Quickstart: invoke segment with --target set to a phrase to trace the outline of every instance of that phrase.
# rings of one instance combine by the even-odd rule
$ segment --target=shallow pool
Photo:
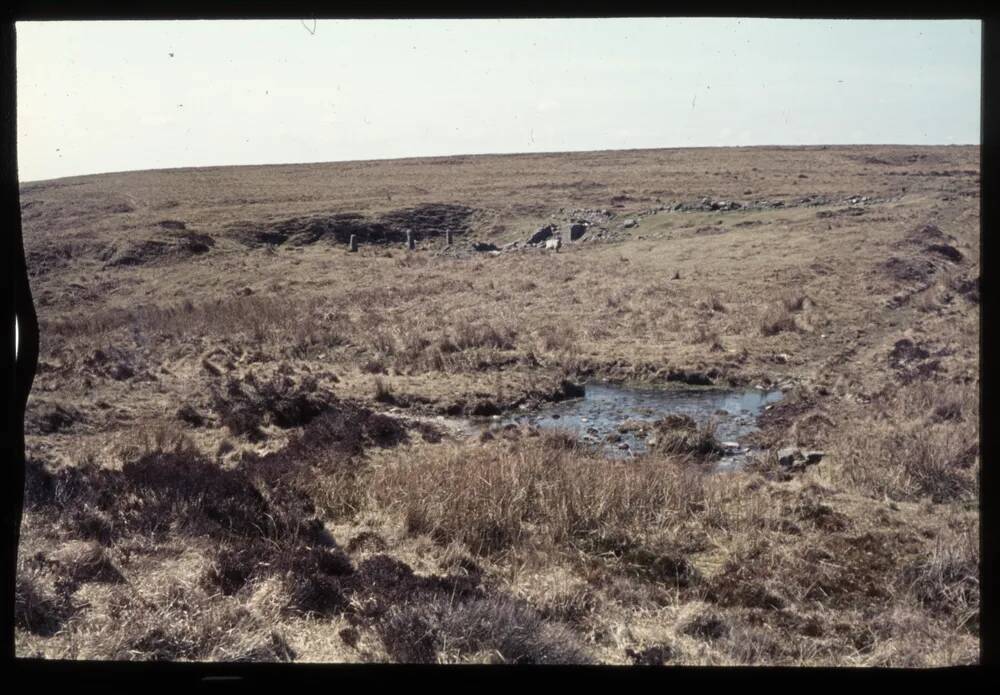
[[[755,429],[756,417],[767,405],[781,400],[783,393],[779,390],[699,388],[638,388],[601,383],[586,384],[584,397],[552,404],[538,411],[501,419],[500,424],[531,424],[541,428],[560,428],[576,433],[582,440],[603,445],[607,455],[615,457],[627,457],[645,451],[646,439],[631,432],[620,432],[619,427],[625,420],[653,421],[670,414],[689,415],[699,426],[714,418],[716,424],[716,437],[721,442],[729,442],[741,445],[731,447],[721,463],[721,468],[731,467],[746,455],[747,450],[739,441]]]

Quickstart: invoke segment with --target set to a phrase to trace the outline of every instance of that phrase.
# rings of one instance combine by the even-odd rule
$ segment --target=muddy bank
[[[372,218],[353,212],[297,217],[274,221],[242,221],[228,225],[228,230],[235,239],[248,246],[264,247],[288,244],[296,246],[313,244],[323,240],[338,244],[348,244],[352,236],[361,244],[400,244],[406,242],[408,230],[416,241],[444,236],[447,230],[458,236],[470,232],[470,218],[477,212],[472,208],[462,205],[431,203],[397,210]]]

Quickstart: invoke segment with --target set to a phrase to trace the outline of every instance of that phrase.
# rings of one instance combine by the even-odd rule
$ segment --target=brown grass
[[[829,147],[579,153],[114,174],[22,186],[24,238],[42,328],[40,366],[29,405],[27,510],[18,567],[17,653],[51,658],[249,660],[941,666],[978,660],[979,303],[978,148]],[[719,384],[794,384],[757,433],[768,454],[753,468],[730,475],[708,475],[718,447],[711,428],[664,428],[650,456],[610,462],[564,433],[501,432],[483,444],[440,415],[507,413],[573,394],[564,383],[598,379],[659,383],[678,372],[708,374]],[[414,207],[432,201],[466,202],[476,208],[450,250],[434,236],[420,236],[416,252],[365,242],[356,253],[309,221],[344,213],[409,220]],[[492,256],[467,252],[470,241],[521,242],[542,224],[574,216],[576,208],[611,209],[607,239],[566,243],[559,255],[524,250]],[[700,199],[782,200],[782,208],[648,211]],[[823,461],[803,471],[782,471],[772,452],[788,443],[824,450]],[[907,235],[932,221],[961,253],[928,257]],[[252,232],[295,228],[307,233],[277,246],[254,246]],[[206,242],[199,253],[172,245],[167,217]],[[845,196],[872,196],[862,215],[839,215]],[[827,195],[828,206],[797,202],[798,195]],[[639,230],[618,230],[625,217],[641,217]],[[790,190],[786,171],[806,172]]]
[[[593,535],[613,532],[630,533],[662,522],[665,510],[682,508],[695,502],[700,490],[695,475],[685,475],[676,463],[664,458],[625,463],[610,462],[569,445],[555,434],[511,444],[495,442],[476,450],[457,448],[416,454],[405,462],[387,465],[376,472],[371,486],[378,506],[401,513],[411,533],[428,534],[445,544],[458,539],[479,554],[488,554],[527,544],[562,545]]]

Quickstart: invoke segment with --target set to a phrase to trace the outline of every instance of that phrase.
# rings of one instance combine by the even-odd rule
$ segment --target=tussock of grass
[[[296,381],[286,375],[278,374],[265,381],[259,380],[251,371],[243,379],[229,378],[226,383],[224,392],[217,390],[213,392],[214,405],[222,422],[232,434],[246,436],[252,440],[260,442],[265,436],[260,427],[272,423],[280,428],[301,427],[332,405],[332,395],[319,389],[315,378],[309,377]]]
[[[514,350],[517,333],[513,326],[487,322],[474,322],[467,319],[454,325],[452,341],[460,350],[486,347],[501,350]]]
[[[111,602],[107,616],[89,631],[80,656],[85,659],[92,655],[115,660],[170,661],[292,661],[296,655],[281,634],[273,629],[267,621],[230,598],[208,595],[194,588],[174,581],[152,587],[141,587],[135,596],[122,595]]]
[[[50,580],[41,569],[19,560],[15,590],[14,619],[17,627],[39,635],[47,636],[56,633],[75,610],[67,597],[59,594],[51,584]]]
[[[980,591],[979,568],[981,563],[977,535],[970,532],[952,532],[936,539],[930,556],[906,567],[902,577],[908,589],[922,606],[942,617],[951,617],[958,627],[977,632],[979,628]]]
[[[782,332],[793,332],[798,330],[798,325],[796,322],[795,317],[791,315],[785,306],[773,306],[768,308],[761,320],[760,327],[761,334],[767,337],[774,336]]]
[[[929,496],[935,502],[972,499],[978,492],[978,408],[972,385],[937,388],[930,383],[889,388],[871,405],[875,415],[866,427],[842,426],[830,434],[838,455],[844,457],[845,465],[839,470],[844,479],[867,494],[899,500],[914,500]],[[937,404],[944,400],[946,419],[940,416]]]
[[[523,664],[584,664],[592,661],[574,635],[564,627],[544,620],[533,609],[521,602],[501,597],[493,597],[454,605],[446,601],[409,604],[392,608],[380,626],[380,632],[389,654],[401,662],[426,663],[438,660],[460,660],[471,655],[487,654],[494,663]]]
[[[226,335],[257,335],[258,341],[272,332],[292,331],[301,325],[300,316],[309,308],[285,297],[252,294],[218,299],[195,305],[188,299],[169,305],[147,304],[127,309],[115,308],[44,322],[40,330],[46,334],[76,337],[83,335],[99,336],[108,334],[122,327],[130,327],[137,331],[172,336],[189,335],[193,332]]]
[[[384,380],[376,376],[374,384],[374,401],[381,403],[393,403],[395,400],[391,386]]]
[[[683,508],[699,499],[701,492],[697,479],[679,469],[670,459],[648,458],[627,463],[606,461],[598,455],[586,454],[564,440],[528,438],[509,445],[496,441],[477,449],[446,446],[432,452],[416,452],[408,461],[391,463],[374,472],[371,490],[376,504],[399,512],[405,519],[410,533],[427,533],[444,543],[459,540],[481,555],[519,546],[531,540],[557,545],[610,527],[633,530],[661,522],[670,510]]]

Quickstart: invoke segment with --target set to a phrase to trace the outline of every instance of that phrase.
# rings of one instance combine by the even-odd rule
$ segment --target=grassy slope
[[[263,438],[234,430],[217,398],[228,378],[287,376],[295,388],[365,403],[415,417],[505,408],[550,397],[564,376],[662,381],[671,371],[710,373],[717,383],[778,383],[791,387],[789,403],[771,413],[759,438],[765,445],[801,444],[826,449],[824,463],[785,480],[766,459],[755,472],[704,479],[668,456],[621,472],[551,438],[410,443],[349,456],[318,453],[318,459],[351,460],[308,480],[318,515],[341,545],[365,530],[381,536],[387,552],[426,576],[480,571],[487,598],[452,606],[353,590],[353,609],[289,610],[290,578],[263,574],[230,597],[197,580],[217,563],[218,532],[115,537],[100,547],[125,582],[58,584],[73,563],[24,562],[24,581],[68,616],[54,628],[19,631],[18,653],[102,658],[282,658],[285,641],[299,659],[590,659],[612,662],[669,657],[673,663],[944,664],[977,659],[978,306],[966,289],[979,272],[978,148],[835,147],[662,150],[135,172],[22,185],[25,242],[42,329],[40,372],[29,407],[29,455],[54,470],[88,461],[112,470],[185,440],[223,468],[239,467],[247,452],[280,452],[302,429],[262,420]],[[475,208],[469,234],[448,254],[439,238],[421,241],[416,252],[367,245],[357,255],[327,241],[266,249],[243,244],[248,223],[279,226],[286,219],[347,211],[373,216],[423,203],[457,203]],[[469,238],[501,244],[524,239],[546,220],[566,223],[577,209],[610,209],[609,240],[568,243],[558,256],[528,249],[494,256],[464,252]],[[51,504],[27,513],[22,557],[79,542],[82,532]],[[215,243],[205,254],[166,253],[142,242],[174,240],[162,220],[177,220]],[[725,211],[660,211],[703,196],[718,200],[783,200],[784,208]],[[148,630],[159,620],[173,636],[124,633],[107,616],[130,610]],[[504,627],[488,635],[461,632],[472,615]],[[179,592],[199,619],[189,626],[167,598]],[[411,648],[420,630],[441,636],[434,647]],[[185,405],[206,418],[199,427],[174,416]],[[960,250],[958,263],[927,249],[935,243]],[[115,259],[150,247],[137,265],[114,265]],[[854,195],[871,197],[860,215],[845,211]],[[360,545],[350,556],[357,567],[371,554]],[[346,627],[359,633],[354,647],[337,634]],[[386,603],[369,616],[357,604]]]

